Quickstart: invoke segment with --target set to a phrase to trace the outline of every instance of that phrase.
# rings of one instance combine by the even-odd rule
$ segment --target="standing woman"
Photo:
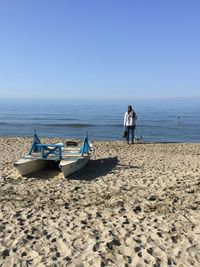
[[[134,134],[135,126],[135,122],[137,118],[136,114],[131,105],[130,106],[129,104],[128,109],[124,116],[124,126],[127,132],[127,144],[129,144],[129,140],[131,140],[131,143],[134,144]]]

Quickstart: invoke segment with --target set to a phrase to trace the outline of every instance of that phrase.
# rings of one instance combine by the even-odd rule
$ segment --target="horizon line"
[[[148,96],[144,97],[140,96],[131,97],[127,98],[123,97],[85,97],[81,98],[75,97],[51,97],[21,97],[23,96],[16,97],[0,96],[0,100],[37,100],[41,101],[46,100],[52,100],[63,101],[67,100],[78,101],[86,101],[90,100],[99,101],[123,101],[142,100],[182,100],[187,100],[200,99],[200,95],[198,96]]]

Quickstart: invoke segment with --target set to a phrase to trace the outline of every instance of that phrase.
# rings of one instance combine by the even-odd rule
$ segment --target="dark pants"
[[[127,128],[127,141],[128,143],[130,139],[133,144],[134,136],[135,126],[129,126],[125,127]]]

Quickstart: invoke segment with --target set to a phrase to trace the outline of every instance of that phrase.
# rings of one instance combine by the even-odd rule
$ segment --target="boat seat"
[[[40,150],[41,158],[46,158],[50,155],[54,155],[55,156],[59,159],[63,158],[62,157],[61,154],[62,156],[61,147],[64,145],[61,143],[59,144],[36,144],[36,148],[38,148]]]

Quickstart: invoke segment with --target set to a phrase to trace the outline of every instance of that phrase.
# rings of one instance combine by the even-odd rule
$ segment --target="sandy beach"
[[[128,145],[121,141],[93,142],[94,150],[90,161],[84,169],[70,176],[70,179],[64,179],[61,172],[57,169],[44,170],[23,178],[13,166],[13,161],[18,160],[27,150],[31,143],[31,138],[6,138],[0,137],[0,266],[4,267],[19,266],[71,266],[75,267],[88,266],[117,266],[121,267],[136,266],[200,266],[200,144],[140,144]],[[60,139],[42,139],[46,142],[53,142],[64,141]]]

